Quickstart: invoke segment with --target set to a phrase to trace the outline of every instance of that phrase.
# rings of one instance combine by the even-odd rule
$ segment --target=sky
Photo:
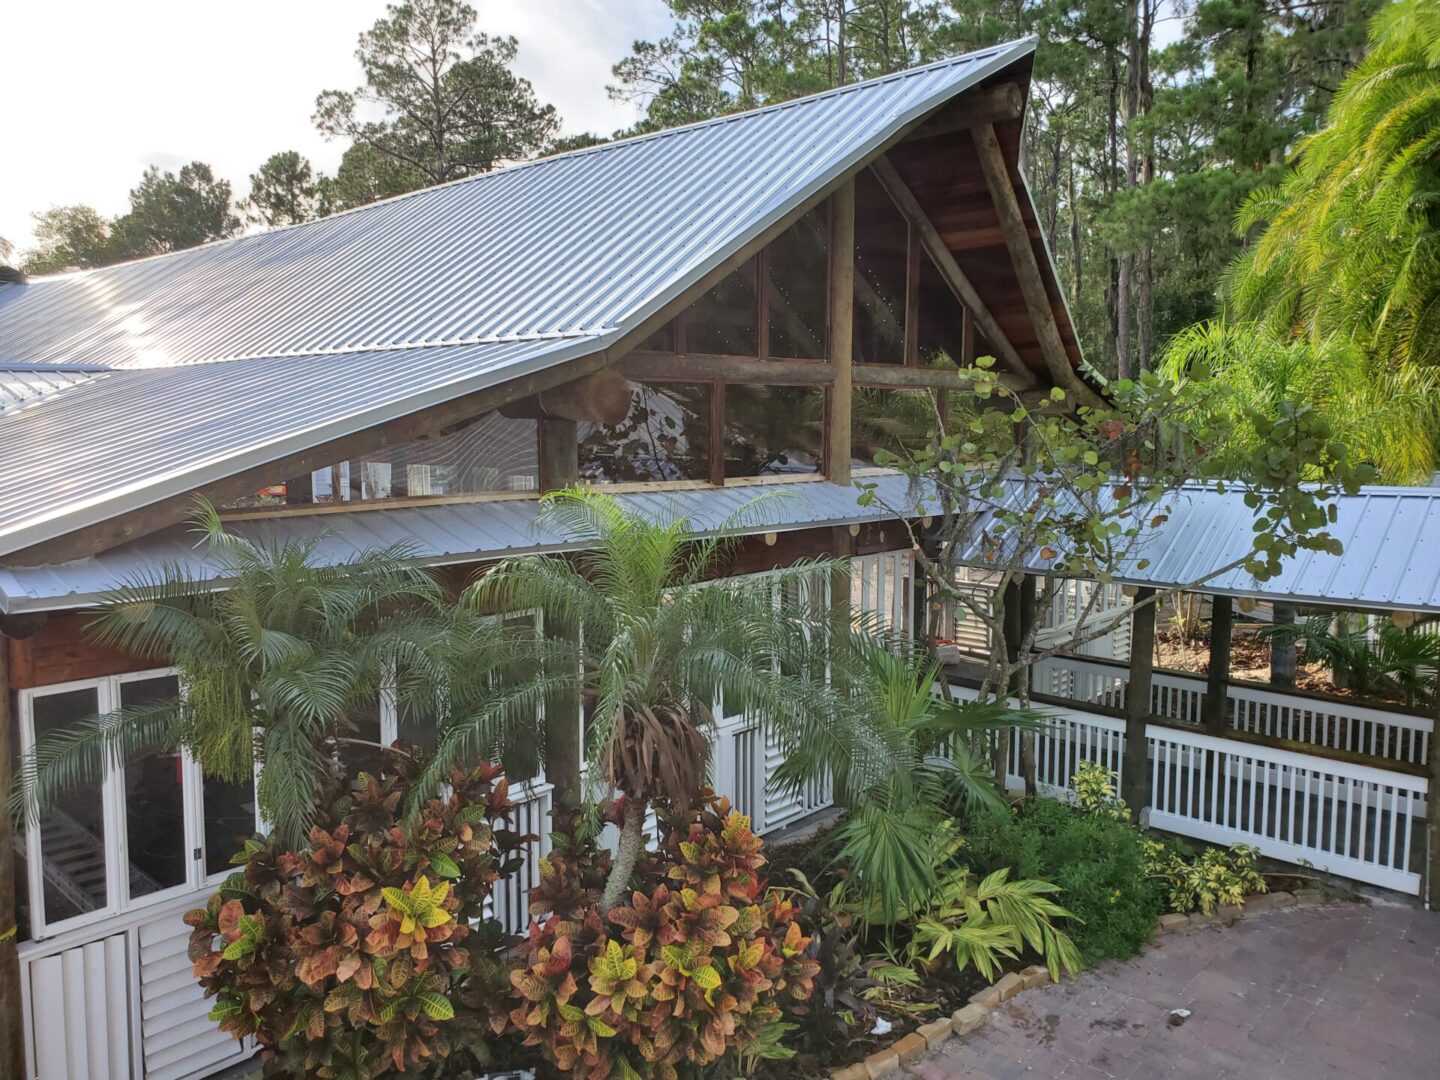
[[[246,0],[241,4],[204,0],[54,0],[40,3],[0,0],[0,71],[7,101],[0,113],[0,235],[21,250],[32,245],[32,213],[52,206],[84,202],[111,216],[128,208],[128,193],[150,163],[172,170],[191,160],[206,161],[244,197],[250,174],[274,151],[297,149],[324,171],[333,171],[345,146],[321,138],[310,120],[316,95],[324,89],[352,89],[361,81],[354,53],[357,36],[383,14],[386,0]],[[670,25],[662,0],[472,0],[483,32],[514,35],[520,43],[515,69],[533,83],[539,99],[557,106],[564,132],[609,132],[634,122],[636,109],[607,98],[611,66],[629,52],[633,39],[660,37]]]

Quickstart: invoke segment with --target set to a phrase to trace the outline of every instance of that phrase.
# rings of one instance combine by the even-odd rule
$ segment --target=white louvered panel
[[[36,960],[28,964],[33,1018],[31,1034],[39,1080],[127,1080],[130,1074],[131,1046],[128,1013],[128,971],[125,936],[121,934]]]
[[[141,1017],[141,1047],[145,1080],[184,1080],[204,1076],[248,1055],[250,1047],[220,1030],[208,1017],[213,1002],[205,998],[192,972],[187,952],[190,929],[183,921],[183,912],[173,911],[161,918],[141,925],[137,931],[139,942]]]

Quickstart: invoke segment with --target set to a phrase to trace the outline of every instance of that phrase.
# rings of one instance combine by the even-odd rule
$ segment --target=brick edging
[[[996,982],[971,996],[968,1003],[946,1019],[942,1018],[921,1026],[860,1062],[830,1070],[830,1080],[873,1080],[898,1073],[900,1068],[943,1044],[952,1037],[963,1037],[985,1026],[995,1008],[1022,992],[1051,982],[1049,970],[1041,965],[1033,965],[1018,972],[1007,973]],[[1231,925],[1247,913],[1259,913],[1300,905],[1322,904],[1326,898],[1318,888],[1295,891],[1257,894],[1246,899],[1244,905],[1220,905],[1208,915],[1173,913],[1161,916],[1156,927],[1157,936],[1194,927],[1219,927]]]

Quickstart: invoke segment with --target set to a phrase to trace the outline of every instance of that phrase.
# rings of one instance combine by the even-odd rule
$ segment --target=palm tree
[[[1388,690],[1403,695],[1408,705],[1433,697],[1437,670],[1440,666],[1440,638],[1417,626],[1400,627],[1388,620],[1381,621],[1373,637],[1364,625],[1347,629],[1345,616],[1334,617],[1324,613],[1312,615],[1301,623],[1279,624],[1260,630],[1259,638],[1303,644],[1307,662],[1319,662],[1329,669],[1334,686],[1367,695]]]
[[[836,801],[848,812],[838,831],[839,857],[851,866],[867,909],[889,923],[932,893],[957,841],[953,819],[957,813],[1004,809],[987,756],[996,732],[1036,726],[1037,713],[1008,708],[1003,701],[958,702],[936,691],[941,667],[924,647],[872,636],[862,624],[848,637],[846,664],[859,675],[851,682],[844,709],[782,743],[786,758],[777,775],[781,784],[800,785],[819,774],[832,776]]]
[[[1205,372],[1223,381],[1225,393],[1215,399],[1224,413],[1218,418],[1230,434],[1222,443],[1227,465],[1238,472],[1265,447],[1247,418],[1252,412],[1273,421],[1286,403],[1310,405],[1330,423],[1334,437],[1357,457],[1373,464],[1383,480],[1393,483],[1425,483],[1439,464],[1436,447],[1440,447],[1440,368],[1386,367],[1349,338],[1336,334],[1318,339],[1286,335],[1259,323],[1216,319],[1187,328],[1171,339],[1162,358],[1162,369],[1175,380]]]
[[[1326,126],[1300,143],[1295,166],[1279,186],[1253,192],[1236,217],[1242,233],[1263,225],[1265,230],[1229,271],[1227,294],[1238,317],[1256,319],[1279,333],[1298,331],[1317,341],[1335,333],[1355,343],[1389,369],[1440,364],[1440,123],[1440,0],[1404,0],[1386,6],[1371,22],[1369,54],[1348,75],[1327,112]]]
[[[463,600],[476,611],[539,609],[556,649],[545,677],[548,692],[569,690],[592,704],[586,782],[592,807],[621,793],[621,836],[602,900],[607,909],[622,902],[643,847],[645,814],[650,806],[689,808],[705,783],[712,704],[724,700],[727,710],[748,710],[774,731],[794,735],[837,707],[840,697],[823,684],[823,634],[815,634],[814,611],[782,599],[801,596],[835,569],[830,563],[808,563],[761,578],[712,579],[735,541],[734,522],[709,536],[698,536],[682,516],[662,523],[648,519],[604,493],[579,488],[546,497],[541,521],[583,548],[574,555],[521,556],[501,562],[467,590]],[[441,728],[428,779],[437,782],[451,765],[498,741],[514,719],[499,705],[449,718]]]
[[[173,566],[123,587],[103,607],[91,631],[98,642],[177,668],[184,695],[174,700],[100,716],[43,738],[21,763],[14,809],[38,815],[63,788],[100,781],[109,762],[127,760],[150,750],[188,748],[209,776],[244,782],[262,765],[257,796],[262,816],[291,845],[304,841],[318,804],[342,777],[341,749],[359,739],[356,719],[377,709],[381,680],[394,677],[400,708],[423,714],[464,713],[487,701],[497,672],[515,664],[518,642],[467,610],[445,604],[439,581],[396,548],[368,551],[338,565],[317,565],[318,538],[304,543],[261,543],[228,533],[208,503],[198,514],[203,541],[218,567],[212,580],[200,580]],[[510,693],[517,713],[543,688],[524,683]]]

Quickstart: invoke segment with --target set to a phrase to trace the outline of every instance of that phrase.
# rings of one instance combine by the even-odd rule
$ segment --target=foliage
[[[1345,630],[1342,616],[1321,613],[1312,615],[1300,623],[1278,624],[1261,629],[1256,636],[1273,641],[1303,643],[1307,662],[1319,662],[1327,667],[1336,686],[1364,695],[1387,691],[1402,693],[1410,704],[1433,698],[1437,670],[1440,666],[1440,637],[1416,626],[1402,628],[1387,619],[1379,622],[1373,642],[1366,626]]]
[[[999,974],[1001,960],[1018,960],[1025,947],[1043,956],[1053,979],[1058,980],[1062,972],[1073,974],[1081,967],[1081,957],[1070,937],[1053,923],[1072,914],[1048,897],[1061,891],[1058,885],[1035,879],[1009,880],[1009,869],[997,869],[977,882],[969,869],[961,867],[944,878],[926,905],[914,913],[914,933],[908,950],[911,960],[931,963],[948,956],[960,971],[971,965],[990,982]]]
[[[1218,905],[1241,905],[1248,894],[1265,893],[1268,887],[1263,875],[1256,869],[1259,853],[1254,847],[1243,844],[1233,845],[1227,849],[1208,847],[1193,858],[1179,842],[1144,839],[1146,874],[1161,881],[1166,889],[1171,910],[1183,913],[1198,910],[1207,915]]]
[[[202,533],[214,566],[230,587],[220,591],[174,567],[163,567],[119,590],[103,607],[91,631],[99,642],[178,669],[183,698],[101,716],[48,735],[22,760],[13,806],[40,813],[59,790],[99,779],[109,760],[127,760],[150,749],[186,747],[210,776],[245,781],[263,764],[257,795],[262,813],[283,843],[303,844],[320,810],[316,800],[338,775],[338,749],[355,737],[359,718],[374,710],[382,676],[394,671],[397,706],[403,713],[447,716],[459,724],[478,710],[534,721],[544,685],[515,674],[522,660],[545,661],[544,643],[495,627],[464,607],[443,604],[439,582],[396,548],[364,552],[341,564],[318,565],[315,555],[321,540],[260,544],[225,532],[212,508],[201,512]],[[465,762],[484,759],[495,746],[487,744]],[[438,787],[452,763],[428,777]],[[507,693],[495,694],[495,681],[506,675]]]
[[[182,167],[177,174],[152,166],[145,170],[140,184],[130,191],[130,210],[109,220],[87,205],[56,207],[35,215],[37,247],[24,253],[23,267],[31,275],[109,265],[124,260],[179,250],[236,234],[241,225],[231,206],[231,187],[228,181],[216,179],[210,166],[197,160]]]
[[[780,786],[798,788],[819,776],[831,776],[836,800],[848,813],[836,832],[841,842],[838,858],[854,871],[854,883],[872,919],[891,924],[938,886],[937,873],[953,849],[953,813],[966,808],[1003,808],[987,757],[988,742],[996,732],[1031,725],[1035,715],[996,703],[962,703],[938,693],[939,665],[926,651],[907,642],[872,638],[861,630],[850,643],[843,668],[852,674],[846,707],[779,742],[784,758],[775,780]]]
[[[1113,773],[1095,761],[1083,761],[1069,783],[1077,804],[1084,814],[1094,817],[1106,817],[1116,821],[1128,822],[1132,816],[1130,810],[1117,795],[1112,781]]]
[[[782,893],[767,890],[761,874],[765,860],[747,819],[722,799],[675,818],[660,850],[645,862],[642,883],[626,902],[602,913],[594,889],[601,875],[592,872],[593,847],[565,844],[562,859],[542,865],[542,888],[532,897],[532,911],[539,916],[559,897],[566,906],[533,923],[521,964],[509,976],[521,1001],[510,1015],[511,1022],[557,1069],[591,1078],[696,1075],[702,1067],[744,1056],[782,1056],[783,1010],[805,1008],[819,965],[807,955],[811,940],[802,933],[793,905]]]
[[[245,204],[248,219],[253,223],[274,227],[312,220],[323,213],[324,185],[308,159],[293,150],[274,153],[249,177],[250,193]]]
[[[1329,421],[1335,438],[1349,447],[1355,457],[1373,464],[1382,480],[1394,483],[1424,483],[1440,464],[1440,370],[1390,367],[1378,363],[1354,340],[1337,334],[1322,338],[1282,336],[1263,324],[1217,319],[1191,327],[1175,336],[1164,351],[1163,368],[1172,378],[1211,377],[1223,384],[1226,392],[1215,401],[1235,435],[1224,444],[1227,469],[1238,472],[1265,449],[1256,432],[1243,421],[1248,412],[1276,418],[1289,403],[1303,402]]]
[[[217,998],[210,1017],[237,1039],[252,1035],[268,1050],[267,1076],[362,1078],[413,1071],[437,1059],[467,1053],[482,1062],[488,1059],[485,1039],[505,1026],[504,940],[497,923],[485,920],[483,906],[495,883],[518,867],[515,850],[524,839],[503,826],[511,808],[506,783],[490,765],[452,774],[447,795],[427,800],[414,815],[400,812],[415,769],[381,779],[362,773],[349,793],[333,801],[301,850],[287,851],[276,839],[255,838],[232,860],[243,868],[229,877],[203,910],[192,911],[190,955],[205,994]]]
[[[1440,126],[1440,4],[1433,0],[1400,0],[1380,10],[1370,28],[1370,52],[1345,79],[1326,114],[1325,127],[1300,143],[1294,166],[1278,185],[1257,190],[1245,203],[1237,219],[1238,230],[1264,229],[1235,265],[1226,285],[1237,312],[1284,333],[1295,331],[1317,341],[1336,334],[1372,355],[1379,370],[1393,372],[1440,363]]]
[[[426,186],[489,171],[504,161],[531,156],[542,149],[559,125],[553,107],[539,105],[530,82],[512,73],[518,43],[511,37],[492,37],[475,31],[476,11],[460,0],[412,0],[387,6],[385,15],[360,37],[356,54],[366,83],[353,91],[326,90],[317,97],[314,122],[328,137],[342,137],[416,173]],[[385,115],[379,121],[368,118],[377,109]]]
[[[466,591],[465,603],[478,610],[540,610],[548,631],[557,638],[555,659],[541,667],[546,685],[594,703],[588,727],[590,803],[599,804],[618,791],[625,796],[621,836],[603,907],[620,905],[641,852],[646,807],[655,802],[681,807],[690,805],[702,787],[713,704],[723,700],[730,712],[746,709],[775,731],[806,731],[835,704],[836,694],[823,685],[815,612],[799,596],[831,570],[826,563],[806,564],[762,578],[709,581],[734,544],[734,522],[725,523],[707,538],[698,537],[684,518],[657,523],[602,492],[577,489],[546,496],[542,509],[543,522],[585,548],[573,557],[529,556],[503,561]],[[450,717],[441,727],[433,770],[444,769],[497,740],[515,716],[503,713],[507,696],[499,695],[488,708]]]
[[[1054,799],[1028,799],[1007,814],[973,820],[967,831],[967,857],[979,873],[1007,866],[1016,877],[1041,879],[1058,885],[1063,904],[1073,917],[1066,928],[1085,963],[1136,956],[1153,935],[1156,921],[1166,909],[1164,890],[1147,876],[1142,834],[1115,811],[1124,807],[1110,793],[1089,812]]]
[[[923,538],[911,524],[917,562],[937,603],[954,605],[987,628],[991,650],[980,698],[985,700],[1043,654],[1031,650],[1057,586],[1070,576],[1108,584],[1121,569],[1146,570],[1145,541],[1168,518],[1175,495],[1189,482],[1239,491],[1256,516],[1251,549],[1228,566],[1208,568],[1207,577],[1240,567],[1261,580],[1275,576],[1285,559],[1302,550],[1337,552],[1340,545],[1327,530],[1337,492],[1354,490],[1374,474],[1368,466],[1354,461],[1325,418],[1305,402],[1280,402],[1274,416],[1248,409],[1240,418],[1226,412],[1224,388],[1213,383],[1168,379],[1154,372],[1108,384],[1109,403],[1090,407],[1057,386],[1047,408],[1033,408],[996,373],[993,358],[981,357],[975,367],[956,369],[967,389],[950,391],[948,413],[929,445],[903,457],[880,456],[916,479],[904,504],[883,504],[873,482],[862,483],[861,503],[884,505],[900,519],[933,521]],[[1021,639],[1007,617],[1007,589],[977,591],[966,587],[959,573],[961,565],[988,570],[1005,584],[1039,572],[1039,587],[1016,623],[1030,626],[1029,638]],[[1075,621],[1075,633],[1046,647],[1053,653],[1107,633],[1131,614],[1127,607],[1098,619],[1099,589]],[[1227,446],[1238,438],[1262,447],[1237,477]]]

